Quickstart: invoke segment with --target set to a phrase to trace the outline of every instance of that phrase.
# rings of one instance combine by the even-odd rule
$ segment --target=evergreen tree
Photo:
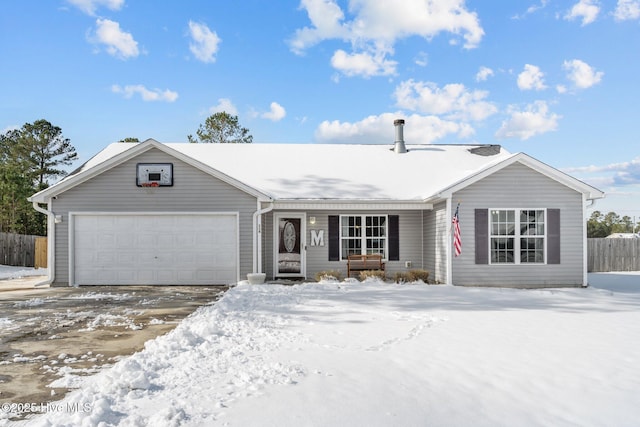
[[[204,126],[202,123],[196,132],[197,137],[195,139],[192,135],[188,135],[189,142],[194,143],[202,142],[203,143],[251,143],[253,140],[253,136],[249,134],[249,130],[239,125],[238,117],[225,112],[218,112],[208,117],[205,121]]]
[[[77,154],[69,139],[63,137],[61,128],[53,125],[47,121],[42,119],[36,121],[32,124],[26,123],[19,131],[18,149],[23,159],[28,164],[31,176],[38,191],[49,187],[49,178],[57,178],[67,174],[61,167],[71,165],[73,161],[77,160]]]
[[[637,228],[634,229],[633,220],[628,216],[620,217],[616,212],[609,212],[605,215],[596,210],[591,215],[587,223],[587,237],[592,238],[599,238],[606,237],[614,233],[629,233],[637,231]]]
[[[33,124],[27,123],[19,129],[8,131],[0,135],[0,230],[6,232],[42,235],[46,234],[46,216],[34,210],[32,204],[26,199],[36,192],[48,187],[50,179],[63,176],[67,173],[61,167],[70,165],[78,157],[75,149],[71,146],[70,141],[62,136],[61,129],[45,120],[37,120]]]

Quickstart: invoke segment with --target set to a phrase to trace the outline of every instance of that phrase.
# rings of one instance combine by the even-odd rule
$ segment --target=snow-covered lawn
[[[46,276],[48,273],[48,269],[36,269],[28,267],[16,267],[12,266],[0,265],[0,280],[14,279],[19,278],[31,276]]]
[[[31,422],[39,426],[115,425],[132,426],[341,426],[637,426],[640,421],[640,275],[593,274],[592,282],[601,288],[529,290],[367,283],[327,283],[292,286],[242,284],[228,291],[218,304],[202,307],[168,334],[147,343],[144,350],[87,379],[80,387]]]

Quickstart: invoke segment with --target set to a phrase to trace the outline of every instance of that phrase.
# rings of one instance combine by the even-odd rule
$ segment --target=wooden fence
[[[0,233],[0,264],[12,266],[39,267],[47,267],[47,256],[46,252],[47,248],[46,238],[38,236],[23,235],[8,233]]]
[[[627,271],[640,271],[640,239],[636,238],[588,238],[588,272]]]

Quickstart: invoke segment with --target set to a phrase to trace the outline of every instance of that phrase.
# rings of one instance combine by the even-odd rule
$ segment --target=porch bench
[[[385,264],[382,260],[382,256],[379,254],[354,254],[348,255],[347,262],[347,277],[351,277],[351,272],[372,270],[379,271],[385,271]]]

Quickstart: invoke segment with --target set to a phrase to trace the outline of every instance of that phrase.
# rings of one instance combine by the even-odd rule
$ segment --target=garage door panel
[[[231,265],[233,262],[233,255],[235,254],[220,253],[215,256],[215,261],[216,265]]]
[[[138,236],[138,243],[141,247],[145,247],[151,248],[157,246],[157,236],[152,231],[148,230],[140,230],[140,234]]]
[[[74,219],[73,236],[74,284],[166,284],[226,284],[237,281],[237,215],[213,214],[194,215],[182,214],[169,215],[119,214],[75,214]]]
[[[138,226],[139,217],[131,216],[121,216],[117,217],[110,217],[114,219],[108,222],[114,225],[120,229],[131,229]]]
[[[171,284],[175,283],[178,284],[177,280],[176,279],[176,272],[172,270],[157,270],[156,279],[157,284]]]
[[[86,256],[84,253],[83,255],[91,259],[91,261],[99,266],[111,266],[116,260],[116,255],[118,254],[112,251],[101,250],[94,254],[94,253],[86,251]]]
[[[203,262],[209,261],[207,256],[200,258],[197,253],[193,254],[191,251],[187,252],[188,251],[184,251],[176,254],[176,262],[183,265],[195,265],[198,261]],[[194,259],[194,256],[198,258]]]

